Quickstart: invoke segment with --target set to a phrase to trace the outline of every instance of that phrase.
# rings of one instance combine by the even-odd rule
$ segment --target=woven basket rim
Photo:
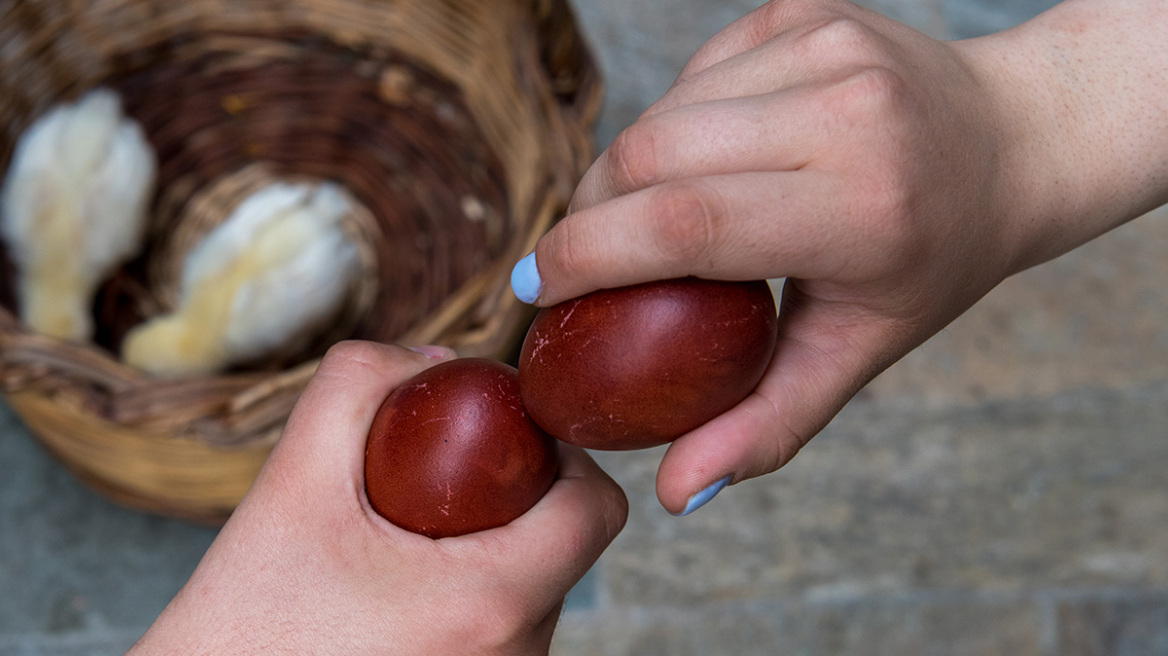
[[[507,174],[505,186],[514,233],[496,258],[448,294],[442,303],[394,340],[407,345],[434,343],[450,345],[461,354],[511,359],[521,331],[534,312],[510,294],[507,277],[511,264],[524,255],[565,210],[576,182],[593,158],[591,129],[601,105],[600,72],[565,0],[403,0],[372,2],[333,0],[319,12],[309,0],[255,0],[250,4],[209,0],[170,6],[164,0],[119,2],[93,0],[87,3],[16,5],[0,17],[0,35],[11,44],[0,53],[0,66],[20,71],[0,78],[0,114],[8,135],[0,134],[0,166],[6,168],[13,141],[29,120],[55,99],[73,96],[109,78],[113,61],[128,62],[138,53],[184,34],[216,34],[218,47],[267,48],[274,33],[308,32],[358,53],[381,47],[417,62],[453,81]],[[7,307],[0,307],[0,388],[35,435],[61,416],[101,433],[104,439],[196,443],[213,453],[249,452],[266,456],[294,402],[319,363],[319,357],[273,372],[239,372],[189,379],[156,379],[125,365],[99,347],[65,343],[31,333]],[[182,517],[220,516],[233,503],[167,499],[155,489],[138,489],[89,468],[59,439],[49,448],[82,478],[124,503]],[[295,55],[290,52],[256,53],[257,62]],[[246,25],[241,18],[245,4],[253,10]],[[430,34],[415,34],[425,20]],[[390,77],[386,93],[392,98],[394,80]],[[197,39],[183,47],[197,48]]]

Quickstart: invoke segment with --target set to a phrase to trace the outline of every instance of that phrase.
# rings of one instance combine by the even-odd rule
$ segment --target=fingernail
[[[447,347],[435,345],[408,346],[409,350],[422,354],[431,359],[442,359],[453,354],[453,351]]]
[[[525,303],[534,303],[538,297],[542,284],[536,264],[534,251],[523,258],[514,266],[511,276],[511,286],[516,297]]]
[[[721,491],[729,484],[732,476],[728,475],[708,487],[690,497],[683,512],[676,513],[676,516],[687,516],[708,503]]]

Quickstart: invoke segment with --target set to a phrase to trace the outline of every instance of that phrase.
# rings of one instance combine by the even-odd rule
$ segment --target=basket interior
[[[81,0],[79,2],[0,2],[0,170],[6,169],[18,136],[52,105],[104,84],[120,92],[127,112],[141,122],[159,157],[159,177],[144,254],[106,279],[93,304],[98,346],[69,344],[30,332],[15,319],[14,275],[6,252],[0,247],[0,390],[35,436],[82,479],[121,503],[175,516],[222,519],[247,489],[326,346],[340,337],[452,345],[461,355],[506,358],[517,346],[532,312],[510,293],[507,272],[564,210],[593,153],[590,128],[600,104],[600,78],[565,0]],[[273,178],[336,179],[361,203],[348,226],[364,244],[362,290],[335,331],[302,348],[222,375],[182,379],[153,378],[117,360],[118,344],[131,326],[174,305],[182,258],[249,190]]]
[[[128,115],[140,121],[159,158],[158,190],[153,202],[144,254],[107,280],[94,301],[98,344],[115,354],[125,332],[151,314],[173,307],[177,274],[184,254],[220,217],[190,211],[191,200],[218,180],[260,163],[273,177],[333,179],[343,184],[368,210],[373,220],[362,235],[375,261],[363,283],[373,290],[374,299],[346,328],[347,335],[325,334],[297,353],[280,353],[251,367],[276,370],[319,356],[329,344],[344,336],[391,342],[433,310],[465,282],[502,254],[512,237],[503,166],[485,140],[458,87],[389,48],[341,46],[322,36],[302,33],[215,33],[183,34],[112,58],[104,84],[120,92]],[[11,266],[0,267],[0,302],[15,312]],[[0,136],[0,150],[7,159],[13,145],[11,134]],[[81,89],[68,89],[55,100],[66,100]]]

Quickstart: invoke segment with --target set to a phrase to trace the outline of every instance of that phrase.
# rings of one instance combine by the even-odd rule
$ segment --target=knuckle
[[[378,357],[379,346],[370,342],[355,340],[344,340],[336,343],[329,347],[322,359],[318,368],[318,372],[329,373],[349,370],[355,367],[364,366],[373,361]]]
[[[330,380],[365,380],[371,377],[384,378],[387,370],[400,372],[408,376],[426,367],[419,360],[430,360],[399,345],[364,340],[352,339],[338,342],[329,347],[321,359],[313,374],[313,379]]]
[[[871,66],[849,76],[838,87],[840,105],[858,117],[865,116],[871,118],[885,117],[899,109],[907,95],[907,84],[901,75],[887,67]]]
[[[573,280],[587,276],[590,269],[588,263],[592,262],[591,249],[586,248],[587,241],[579,236],[579,215],[569,215],[543,238],[539,244],[539,252],[536,258],[545,284],[555,280]]]
[[[661,171],[657,146],[658,140],[658,129],[650,119],[641,119],[618,134],[608,149],[607,169],[611,184],[618,193],[633,191],[648,187],[658,181]]]
[[[873,247],[888,255],[883,259],[891,264],[899,259],[890,254],[905,254],[912,250],[919,239],[921,232],[915,222],[916,197],[904,171],[891,168],[871,175],[859,187],[865,201],[864,231]]]
[[[792,9],[792,3],[788,0],[770,0],[747,15],[745,25],[748,43],[753,47],[768,41],[785,28],[790,21]]]
[[[901,252],[914,241],[916,208],[918,204],[920,171],[915,157],[914,144],[920,137],[913,134],[912,122],[905,119],[913,113],[906,98],[905,82],[899,74],[886,68],[872,67],[851,75],[838,86],[830,101],[836,108],[835,122],[863,142],[874,156],[864,161],[852,161],[852,191],[862,202],[857,206],[860,224],[872,246]]]
[[[719,43],[727,37],[715,36],[701,45],[688,60],[679,72],[673,86],[678,86],[687,82],[698,75],[708,67],[720,61],[721,55],[719,47],[723,44]],[[644,115],[651,114],[655,109],[651,105]]]
[[[862,22],[850,17],[842,16],[833,16],[806,34],[805,38],[815,51],[827,55],[843,56],[853,59],[858,56],[865,56],[872,52],[876,45],[873,32]]]
[[[853,133],[867,142],[881,150],[901,139],[906,128],[906,117],[913,113],[907,100],[908,92],[903,78],[895,72],[883,67],[867,67],[836,82],[821,91],[817,99],[821,112],[824,129],[834,133]]]
[[[682,70],[679,79],[684,80],[731,55],[754,49],[771,40],[798,21],[803,13],[811,9],[806,2],[795,0],[770,0],[745,15],[702,45]]]
[[[659,186],[650,198],[648,213],[653,239],[667,259],[691,271],[696,264],[708,263],[715,248],[724,215],[721,203],[710,187],[691,181],[686,181]]]

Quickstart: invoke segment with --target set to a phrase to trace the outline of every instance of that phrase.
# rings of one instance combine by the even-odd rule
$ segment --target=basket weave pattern
[[[61,3],[10,0],[0,3],[0,165],[6,167],[18,135],[51,105],[103,84],[121,93],[127,114],[140,122],[159,157],[159,176],[144,253],[103,284],[96,300],[97,346],[70,344],[32,333],[17,320],[11,264],[0,256],[0,380],[9,403],[47,447],[84,480],[122,503],[195,520],[221,521],[246,492],[325,347],[343,337],[452,345],[460,354],[508,358],[531,314],[508,291],[507,272],[563,210],[592,153],[589,131],[601,99],[598,75],[564,0],[96,0]],[[274,179],[336,179],[362,204],[348,228],[360,238],[364,274],[359,294],[333,330],[306,347],[224,375],[180,380],[158,380],[120,363],[115,354],[122,337],[134,324],[174,306],[183,255],[250,191]]]

